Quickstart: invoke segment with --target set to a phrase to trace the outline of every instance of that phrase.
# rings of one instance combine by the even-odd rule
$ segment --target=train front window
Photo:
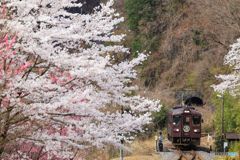
[[[201,122],[201,117],[199,116],[193,116],[193,124],[195,125],[199,125]]]
[[[190,123],[190,117],[185,117],[184,120],[184,124],[189,125]]]
[[[174,115],[173,118],[173,125],[178,125],[181,119],[181,116],[179,115]]]

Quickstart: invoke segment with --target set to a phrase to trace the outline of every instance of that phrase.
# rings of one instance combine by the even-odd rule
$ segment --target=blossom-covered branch
[[[224,75],[218,75],[217,78],[223,81],[221,83],[217,85],[213,85],[214,90],[221,93],[228,91],[234,95],[236,95],[240,93],[240,39],[238,39],[236,40],[238,41],[231,45],[231,48],[227,55],[224,58],[224,63],[225,65],[229,65],[232,69],[233,70],[230,74]]]

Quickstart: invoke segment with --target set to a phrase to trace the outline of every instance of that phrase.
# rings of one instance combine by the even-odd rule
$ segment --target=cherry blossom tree
[[[29,95],[25,92],[20,88],[13,88],[14,84],[17,77],[23,80],[26,74],[29,70],[33,64],[30,59],[28,61],[27,57],[20,55],[15,51],[13,49],[14,44],[16,40],[16,36],[12,36],[14,37],[10,39],[7,33],[3,38],[0,38],[0,154],[4,153],[8,147],[16,143],[16,139],[27,136],[29,134],[26,131],[34,132],[30,130],[33,129],[31,120],[29,120],[28,116],[24,115],[26,105],[23,99]],[[2,156],[1,159],[5,159]]]
[[[231,45],[231,48],[227,55],[226,55],[224,59],[224,63],[225,65],[229,65],[232,69],[233,71],[229,74],[223,75],[219,75],[216,77],[222,81],[221,83],[217,85],[213,85],[214,90],[218,92],[223,93],[228,90],[231,94],[236,95],[240,93],[239,91],[240,87],[240,39],[237,39],[237,42]]]
[[[0,82],[4,89],[0,92],[2,96],[2,100],[1,113],[8,106],[14,106],[15,111],[10,114],[18,114],[26,120],[23,124],[15,126],[9,133],[16,133],[25,129],[23,136],[18,136],[14,139],[20,143],[33,144],[44,150],[48,155],[48,159],[56,156],[68,159],[74,157],[75,151],[91,146],[101,147],[108,144],[119,146],[122,138],[128,141],[132,139],[132,134],[141,131],[143,126],[151,121],[151,112],[159,110],[160,105],[158,101],[154,101],[135,95],[137,87],[132,85],[132,81],[137,78],[137,73],[134,67],[140,64],[146,59],[147,55],[141,54],[135,59],[116,62],[115,57],[119,55],[130,54],[128,49],[120,44],[125,35],[114,33],[116,26],[124,20],[115,11],[112,7],[114,1],[112,0],[96,8],[94,12],[90,14],[70,13],[68,8],[77,7],[81,8],[83,5],[76,0],[61,0],[57,1],[41,0],[5,0],[10,16],[4,22],[10,31],[17,34],[19,39],[13,48],[20,50],[18,54],[8,49],[12,48],[12,43],[9,44],[7,37],[4,43],[6,49],[0,52],[11,56],[5,57],[9,65],[13,65],[12,67],[8,67],[9,71],[6,71],[6,67],[2,66],[2,70]]]

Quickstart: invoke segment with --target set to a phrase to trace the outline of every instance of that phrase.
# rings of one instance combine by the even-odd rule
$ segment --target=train
[[[178,147],[185,146],[196,146],[200,145],[201,131],[201,123],[203,122],[201,113],[197,112],[194,107],[181,105],[180,106],[176,106],[172,108],[169,112],[167,116],[167,136],[169,141],[171,141],[174,146],[180,146]]]

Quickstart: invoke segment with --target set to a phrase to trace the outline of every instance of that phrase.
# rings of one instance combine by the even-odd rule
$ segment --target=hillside
[[[210,0],[204,0],[200,1],[190,0],[159,0],[139,1],[135,6],[135,13],[133,13],[134,10],[129,10],[134,0],[117,1],[126,18],[131,29],[132,19],[136,21],[131,33],[128,37],[126,44],[131,46],[133,51],[137,49],[151,51],[152,52],[147,62],[142,66],[140,71],[141,75],[139,83],[142,87],[142,94],[155,98],[159,98],[166,104],[171,105],[176,103],[175,98],[175,92],[184,89],[193,89],[203,94],[203,100],[209,104],[209,98],[212,93],[212,89],[208,86],[216,82],[214,75],[221,73],[227,72],[228,68],[222,65],[224,56],[227,52],[230,44],[234,42],[240,35],[240,0]],[[125,10],[123,7],[125,2]]]
[[[216,125],[216,113],[219,111],[220,101],[217,105],[214,101],[213,90],[210,85],[218,83],[214,75],[229,73],[230,67],[223,65],[223,60],[230,47],[240,36],[240,0],[204,0],[200,1],[190,0],[119,0],[116,7],[127,20],[122,27],[127,32],[127,36],[125,44],[130,48],[133,53],[132,57],[136,56],[138,50],[150,53],[148,60],[139,68],[139,78],[136,82],[140,87],[140,94],[144,96],[156,99],[160,99],[163,104],[170,107],[181,102],[181,94],[190,91],[198,93],[203,101],[204,106],[198,109],[202,114],[204,119],[203,128],[203,132],[216,132],[220,128],[220,122]],[[227,123],[232,123],[228,118]]]

